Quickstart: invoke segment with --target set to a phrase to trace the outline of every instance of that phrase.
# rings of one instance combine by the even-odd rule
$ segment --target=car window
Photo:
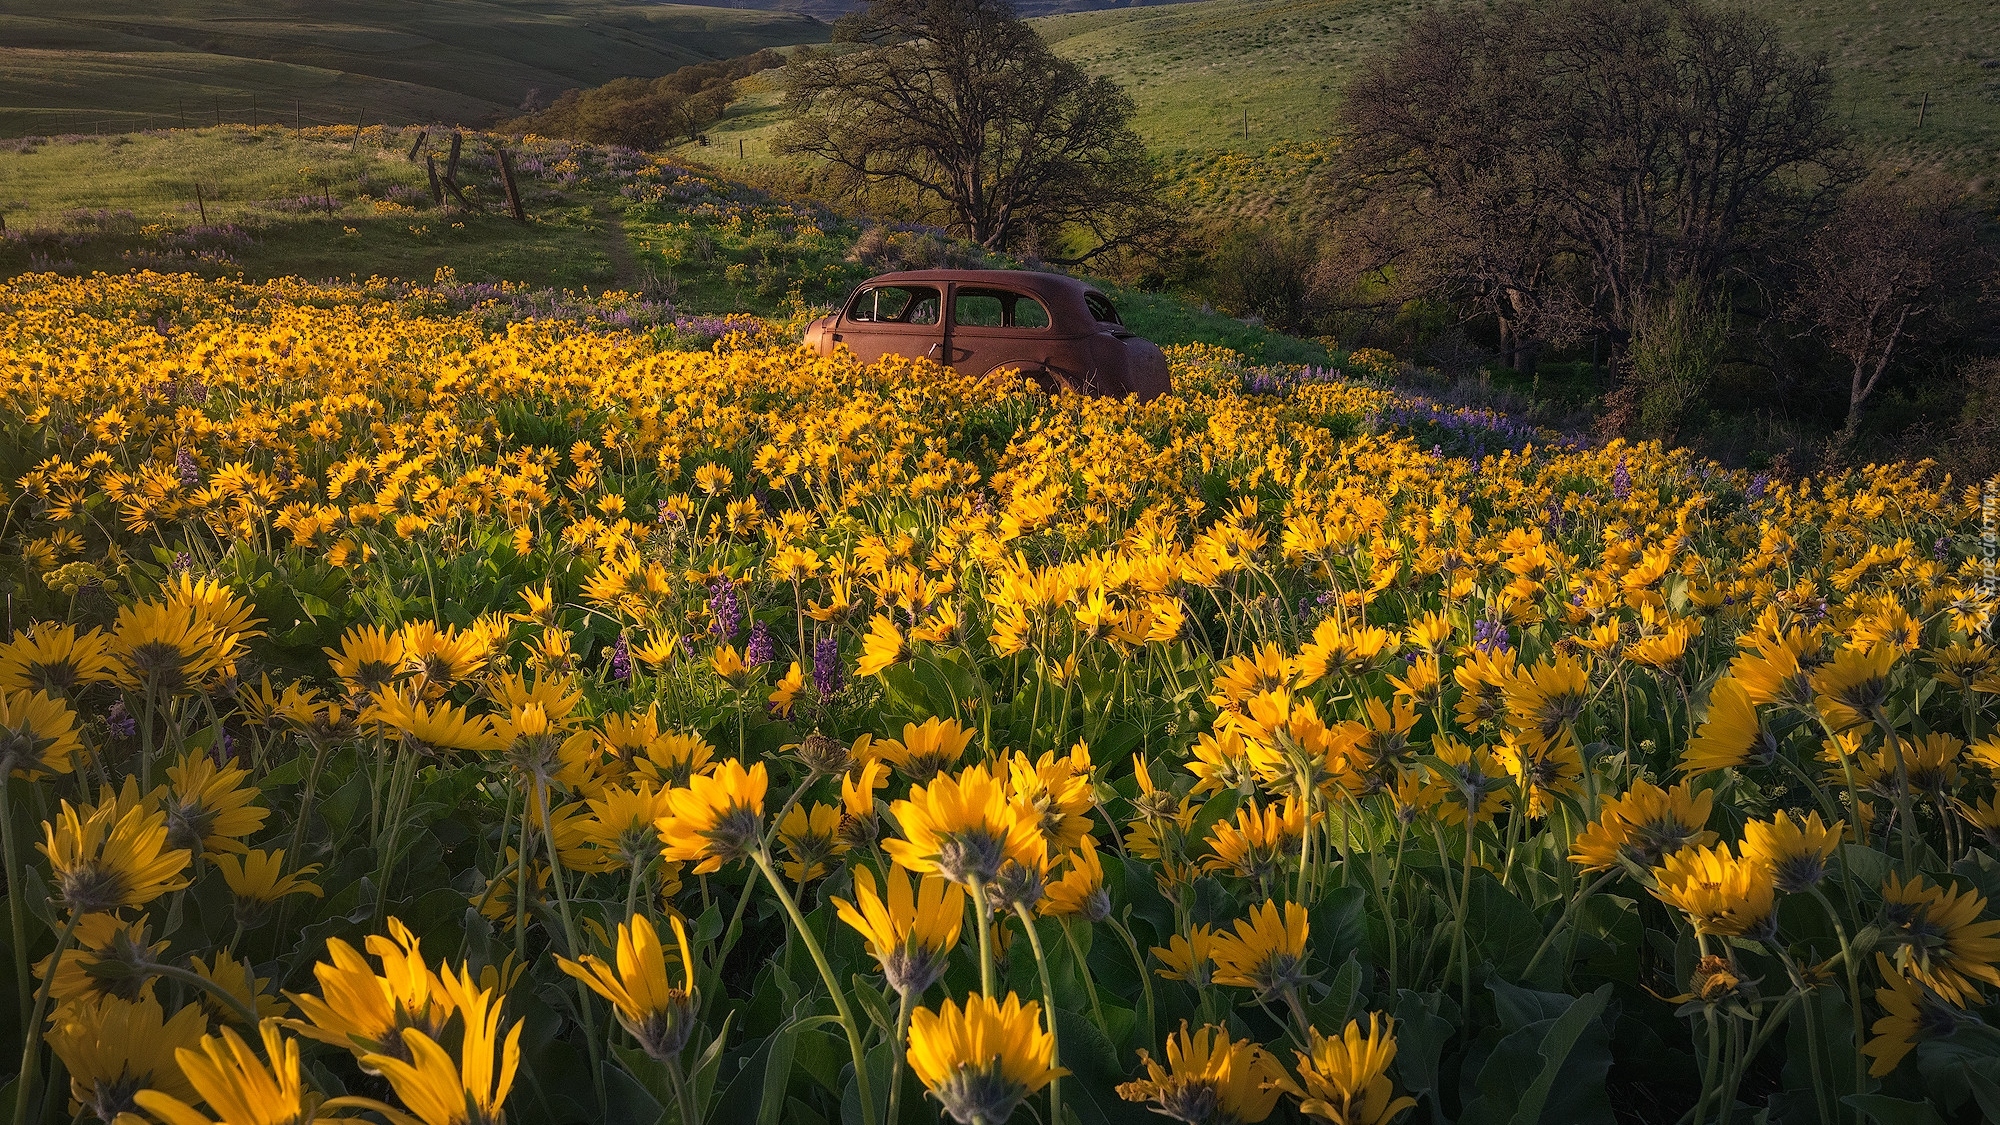
[[[1086,292],[1085,299],[1087,307],[1095,320],[1101,323],[1123,325],[1115,307],[1107,297],[1095,292]]]
[[[1050,319],[1045,307],[1034,298],[1008,290],[959,288],[954,295],[954,324],[969,327],[1010,327],[1028,329],[1044,329],[1050,326]]]
[[[960,289],[954,295],[954,324],[962,326],[983,327],[1002,327],[1005,321],[1006,302],[1000,293],[987,290],[970,290]]]
[[[920,325],[938,324],[942,296],[934,287],[884,285],[861,290],[849,308],[845,318],[851,321],[900,323]]]

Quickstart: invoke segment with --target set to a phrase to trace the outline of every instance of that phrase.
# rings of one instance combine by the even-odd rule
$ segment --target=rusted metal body
[[[1156,397],[1170,390],[1167,362],[1159,347],[1126,329],[1109,299],[1082,282],[1060,275],[1025,271],[951,269],[882,274],[858,286],[839,311],[810,324],[804,342],[824,356],[843,344],[866,363],[891,354],[932,359],[977,376],[1015,367],[1050,391],[1067,390],[1091,395]]]

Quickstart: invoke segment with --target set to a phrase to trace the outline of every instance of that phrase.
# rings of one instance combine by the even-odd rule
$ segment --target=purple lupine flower
[[[1498,620],[1483,619],[1474,623],[1474,644],[1481,652],[1490,653],[1497,651],[1507,651],[1510,647],[1508,632],[1506,626]]]
[[[1949,541],[1948,537],[1940,536],[1935,539],[1932,552],[1935,561],[1942,563],[1947,562],[1950,556]]]
[[[193,557],[189,552],[181,551],[175,554],[170,568],[175,572],[184,572],[192,570],[194,563]]]
[[[630,683],[632,676],[632,666],[628,639],[622,632],[617,639],[610,660],[610,672],[613,679],[620,683]]]
[[[753,667],[772,662],[775,655],[775,645],[769,625],[761,620],[753,624],[750,637],[745,647],[744,656],[745,663]]]
[[[842,672],[837,638],[829,635],[816,640],[812,657],[814,688],[821,697],[833,695],[842,689]]]
[[[710,587],[709,607],[711,615],[710,632],[718,638],[725,640],[734,636],[740,624],[741,616],[741,607],[732,582],[726,577],[717,577]]]
[[[199,486],[201,478],[198,465],[190,452],[183,447],[176,452],[175,463],[181,483],[186,487],[192,488]]]
[[[683,517],[677,510],[673,508],[669,501],[662,500],[658,504],[658,511],[656,522],[660,525],[676,524],[682,522]]]
[[[1612,472],[1612,490],[1615,499],[1622,501],[1628,498],[1631,491],[1632,483],[1626,458],[1622,456]]]
[[[235,756],[235,740],[226,727],[220,731],[219,739],[212,748],[211,757],[218,767],[226,766]]]
[[[106,715],[107,729],[112,736],[121,739],[129,739],[135,736],[137,730],[136,721],[129,713],[123,701],[119,701],[112,704]]]
[[[1765,494],[1772,480],[1768,473],[1760,472],[1754,476],[1749,487],[1748,495],[1752,500],[1761,499]]]

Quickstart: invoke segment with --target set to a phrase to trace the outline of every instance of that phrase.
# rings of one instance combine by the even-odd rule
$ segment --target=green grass
[[[1338,88],[1364,55],[1392,39],[1401,20],[1420,0],[1205,0],[1197,3],[1060,15],[1036,22],[1058,51],[1123,84],[1138,105],[1137,125],[1158,152],[1234,151],[1261,154],[1276,145],[1326,137]],[[1935,0],[1921,4],[1889,4],[1876,0],[1743,0],[1776,24],[1792,47],[1827,54],[1833,72],[1835,104],[1866,149],[1900,163],[1943,165],[1963,174],[1990,175],[2000,170],[2000,5],[1987,0]],[[1917,118],[1926,93],[1930,97],[1920,130]]]
[[[100,0],[64,5],[41,0],[0,0],[0,135],[94,132],[260,120],[314,123],[445,121],[484,123],[515,112],[531,89],[545,103],[566,88],[595,85],[620,76],[662,74],[688,63],[741,55],[764,47],[824,41],[831,32],[825,23],[794,13],[610,0],[274,0]]]
[[[0,275],[47,268],[119,271],[145,266],[264,278],[293,275],[316,279],[376,276],[428,281],[440,267],[450,267],[464,281],[521,281],[554,288],[605,288],[621,283],[610,221],[618,197],[612,185],[590,183],[561,188],[525,173],[519,178],[534,222],[524,226],[503,216],[500,187],[483,144],[468,144],[460,177],[473,195],[493,205],[487,214],[458,214],[431,205],[423,164],[404,160],[416,134],[369,128],[357,143],[328,136],[338,131],[239,127],[81,138],[0,153],[0,209],[17,238],[0,245]],[[249,240],[228,234],[188,236],[205,217],[207,228],[241,227]],[[300,208],[303,197],[332,201],[333,211]],[[443,161],[443,142],[431,145]]]
[[[1039,30],[1061,54],[1123,85],[1139,107],[1135,124],[1154,151],[1197,150],[1262,151],[1277,142],[1314,140],[1328,132],[1334,94],[1364,56],[1392,38],[1401,15],[1412,7],[1410,0],[1206,0],[1194,3],[1060,15],[1036,21]]]
[[[1169,193],[1199,212],[1247,217],[1284,217],[1312,204],[1311,175],[1326,160],[1338,90],[1365,56],[1389,43],[1421,0],[1202,0],[1198,2],[1056,15],[1033,21],[1058,52],[1120,83],[1136,101],[1136,127],[1162,162]],[[1833,73],[1835,105],[1869,155],[1899,167],[1937,167],[1990,184],[2000,169],[2000,5],[1986,0],[1940,0],[1924,5],[1888,5],[1875,0],[1745,0],[1778,25],[1795,49],[1827,52]],[[733,175],[766,180],[800,179],[775,174],[781,71],[757,75],[722,123],[710,130],[710,147],[685,146],[676,155]],[[1929,93],[1921,130],[1917,115]]]
[[[788,313],[794,302],[827,306],[886,263],[860,260],[853,250],[863,225],[810,204],[771,198],[718,175],[639,170],[597,148],[541,141],[520,153],[518,179],[532,222],[518,225],[500,211],[500,189],[483,137],[467,144],[461,180],[490,213],[466,214],[432,205],[422,164],[405,161],[416,131],[367,129],[356,143],[351,130],[227,127],[68,139],[0,153],[0,206],[13,237],[0,242],[0,278],[50,269],[71,273],[152,268],[252,278],[388,278],[425,283],[447,268],[462,282],[510,282],[532,287],[593,292],[615,287],[670,300],[681,314]],[[1134,330],[1162,344],[1204,342],[1232,347],[1256,363],[1326,363],[1326,350],[1158,295],[1112,290]],[[298,209],[305,196],[332,201],[333,211]],[[557,163],[568,152],[576,166]]]

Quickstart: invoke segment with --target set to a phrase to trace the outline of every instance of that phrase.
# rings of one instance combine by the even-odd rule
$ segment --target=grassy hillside
[[[1311,174],[1331,153],[1332,110],[1339,88],[1363,57],[1394,39],[1403,20],[1423,0],[1200,0],[1192,3],[1110,9],[1044,17],[1034,22],[1060,53],[1123,84],[1137,105],[1136,127],[1163,161],[1170,192],[1199,211],[1253,217],[1281,215],[1311,203]],[[1865,148],[1897,165],[1943,167],[1991,185],[2000,168],[2000,4],[1966,0],[1891,7],[1872,0],[1745,0],[1779,25],[1797,49],[1828,52],[1837,104]],[[741,176],[764,176],[772,163],[782,72],[767,72],[744,84],[744,96],[710,135],[710,147],[687,146],[676,155]]]
[[[1037,24],[1062,53],[1124,84],[1138,104],[1140,129],[1157,151],[1226,149],[1261,153],[1276,143],[1316,139],[1327,130],[1330,98],[1360,56],[1392,37],[1400,20],[1419,0],[1205,0],[1167,7],[1111,10],[1049,17]],[[1986,0],[1953,0],[1897,5],[1870,0],[1744,0],[1779,25],[1795,48],[1827,52],[1834,72],[1836,102],[1866,145],[1917,162],[1941,161],[1987,175],[2000,167],[2000,5]]]
[[[505,216],[497,169],[487,137],[471,136],[462,151],[459,179],[482,212],[434,204],[422,163],[406,160],[418,129],[289,128],[226,126],[0,146],[0,279],[29,272],[81,273],[149,268],[215,276],[392,279],[429,284],[443,269],[465,301],[495,299],[514,315],[565,315],[579,306],[663,322],[741,312],[771,314],[838,301],[853,284],[877,271],[977,257],[924,231],[883,231],[815,204],[772,197],[731,180],[630,151],[541,139],[515,148],[518,180],[532,222],[522,225]],[[1325,364],[1327,350],[1157,295],[1118,293],[1128,323],[1157,342],[1224,344],[1257,361]],[[427,143],[442,164],[447,142],[433,132]],[[596,303],[608,288],[628,294]]]
[[[1064,55],[1124,85],[1139,107],[1137,127],[1155,150],[1202,149],[1260,150],[1274,142],[1314,139],[1328,128],[1326,106],[1359,59],[1389,39],[1412,0],[1205,0],[1200,3],[1060,15],[1037,21],[1038,28]]]
[[[0,135],[107,132],[230,121],[329,123],[489,120],[517,109],[531,90],[545,103],[566,88],[599,84],[618,76],[664,74],[687,63],[740,55],[768,46],[825,41],[829,27],[805,14],[607,0],[92,0],[87,4],[52,5],[45,0],[0,0]]]

